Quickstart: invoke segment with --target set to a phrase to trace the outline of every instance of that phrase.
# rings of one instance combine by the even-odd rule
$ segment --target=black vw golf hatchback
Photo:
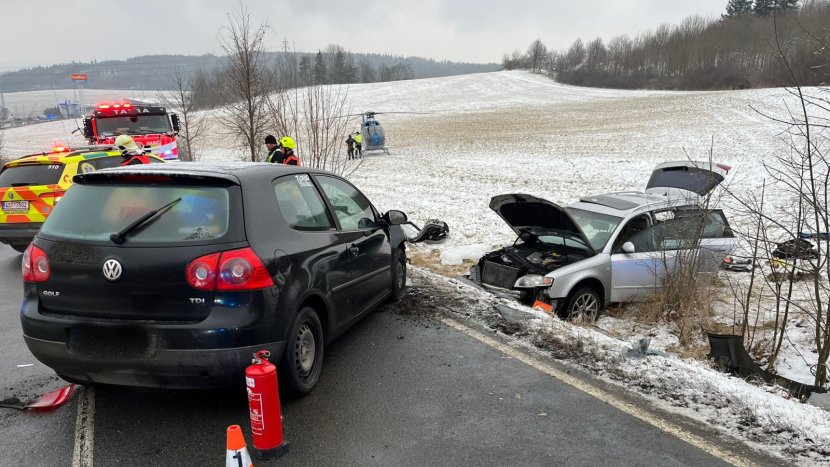
[[[297,396],[311,392],[321,373],[324,345],[380,304],[401,299],[405,293],[406,263],[402,211],[390,211],[382,215],[359,190],[343,178],[327,172],[272,164],[179,164],[135,166],[77,175],[73,184],[23,256],[24,299],[20,315],[24,338],[33,355],[67,381],[174,388],[231,386],[244,383],[244,371],[256,350],[270,350],[273,361],[278,360],[282,385]]]

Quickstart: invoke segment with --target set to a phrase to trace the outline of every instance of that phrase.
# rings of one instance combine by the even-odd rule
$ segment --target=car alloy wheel
[[[594,322],[598,315],[599,311],[599,303],[596,297],[595,293],[587,291],[577,295],[569,310],[569,318],[572,322],[579,323],[590,323]]]

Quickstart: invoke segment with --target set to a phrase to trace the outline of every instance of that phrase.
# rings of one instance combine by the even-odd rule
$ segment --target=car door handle
[[[352,256],[357,257],[359,253],[359,247],[355,245],[352,245],[349,249],[349,250],[352,255]]]

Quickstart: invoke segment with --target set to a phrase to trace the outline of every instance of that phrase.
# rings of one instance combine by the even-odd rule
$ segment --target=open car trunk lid
[[[731,167],[725,165],[699,161],[673,161],[660,164],[654,170],[646,187],[646,194],[667,195],[696,196],[702,197],[707,195],[723,182]]]
[[[489,206],[494,211],[520,236],[525,231],[537,236],[546,235],[557,235],[577,241],[590,250],[592,254],[597,254],[585,234],[571,215],[562,207],[549,201],[526,194],[502,194],[492,198]]]

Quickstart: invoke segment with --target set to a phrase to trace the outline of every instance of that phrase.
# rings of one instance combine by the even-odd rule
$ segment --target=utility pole
[[[283,46],[283,51],[284,53],[288,53],[290,51],[289,46],[289,42],[287,41],[287,37],[284,37]]]

